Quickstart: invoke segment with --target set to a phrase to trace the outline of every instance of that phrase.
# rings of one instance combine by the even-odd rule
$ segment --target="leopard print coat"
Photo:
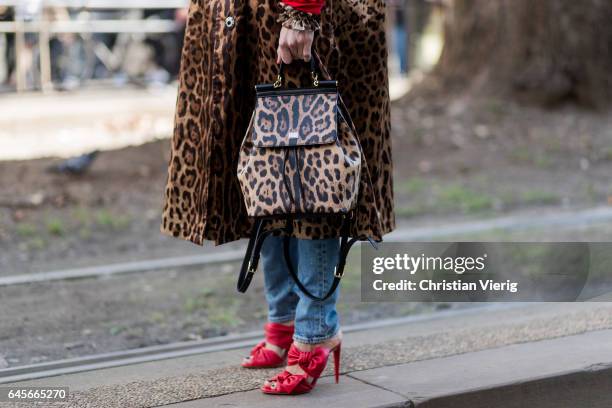
[[[236,172],[239,150],[255,103],[254,84],[274,82],[277,76],[276,53],[280,24],[277,20],[281,7],[278,0],[191,0],[182,57],[176,113],[161,229],[163,233],[202,245],[207,239],[221,244],[249,236],[252,222],[247,215]],[[350,111],[361,141],[371,184],[359,190],[374,192],[357,207],[352,235],[379,240],[396,226],[393,208],[392,168],[385,26],[385,4],[383,0],[328,0],[321,16],[321,28],[315,39],[315,48],[332,77],[339,81],[340,91]],[[317,239],[338,236],[340,226],[337,217],[323,220],[303,219],[295,222],[293,232],[299,238]],[[289,87],[308,85],[311,76],[305,65],[294,63],[286,71]]]

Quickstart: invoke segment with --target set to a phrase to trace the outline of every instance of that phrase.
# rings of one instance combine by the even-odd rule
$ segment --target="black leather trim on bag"
[[[321,93],[321,89],[325,90],[328,89],[331,91],[337,90],[338,82],[334,80],[319,80],[319,87],[307,88],[290,88],[282,89],[274,88],[274,84],[260,84],[255,86],[257,96],[277,95],[286,96],[306,94],[316,94]]]

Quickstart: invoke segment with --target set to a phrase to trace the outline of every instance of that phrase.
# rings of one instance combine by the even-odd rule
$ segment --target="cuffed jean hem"
[[[284,323],[295,320],[295,312],[294,314],[282,316],[280,317],[273,317],[269,316],[268,318],[268,322],[273,323]]]
[[[295,334],[294,333],[293,340],[305,344],[316,344],[321,343],[334,337],[339,333],[341,327],[337,327],[332,334],[323,336],[311,337],[305,337]]]

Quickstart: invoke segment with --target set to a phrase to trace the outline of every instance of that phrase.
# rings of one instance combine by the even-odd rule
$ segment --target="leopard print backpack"
[[[314,300],[323,300],[331,296],[336,289],[342,276],[348,252],[357,239],[348,237],[358,198],[363,152],[353,123],[339,93],[337,81],[327,78],[319,81],[316,54],[311,60],[312,87],[303,88],[283,88],[283,64],[275,84],[256,84],[256,104],[248,129],[241,146],[237,174],[248,215],[256,220],[240,273],[237,286],[240,292],[246,291],[257,268],[262,245],[267,236],[280,230],[284,232],[284,253],[289,272],[302,292]],[[339,261],[334,272],[334,279],[328,293],[322,297],[313,296],[299,280],[290,260],[288,240],[292,233],[293,220],[305,216],[312,218],[318,216],[337,216],[342,218],[342,230]],[[265,229],[265,222],[286,219],[285,228]]]

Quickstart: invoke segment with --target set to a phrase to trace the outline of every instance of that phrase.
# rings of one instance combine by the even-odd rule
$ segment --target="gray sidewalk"
[[[301,396],[291,401],[291,408],[319,406],[348,407],[471,407],[521,408],[526,407],[575,407],[604,408],[612,405],[612,330],[604,330],[547,340],[526,343],[398,365],[353,372],[344,376],[340,385],[336,386],[328,376],[310,397]],[[171,405],[180,408],[222,407],[233,406],[282,408],[287,406],[287,399],[267,396],[256,390],[207,399],[203,399]]]
[[[612,389],[612,303],[558,303],[538,304],[534,303],[467,310],[424,317],[382,328],[352,332],[344,337],[341,384],[333,384],[330,369],[312,394],[289,399],[264,396],[257,389],[263,380],[278,370],[244,370],[237,366],[241,357],[247,354],[248,348],[222,351],[175,359],[120,367],[18,383],[20,385],[70,386],[71,402],[56,406],[92,407],[147,407],[152,406],[201,407],[232,406],[264,407],[285,406],[290,401],[292,408],[322,406],[374,407],[378,406],[461,407],[561,407],[568,406],[612,407],[612,394],[603,391]]]

